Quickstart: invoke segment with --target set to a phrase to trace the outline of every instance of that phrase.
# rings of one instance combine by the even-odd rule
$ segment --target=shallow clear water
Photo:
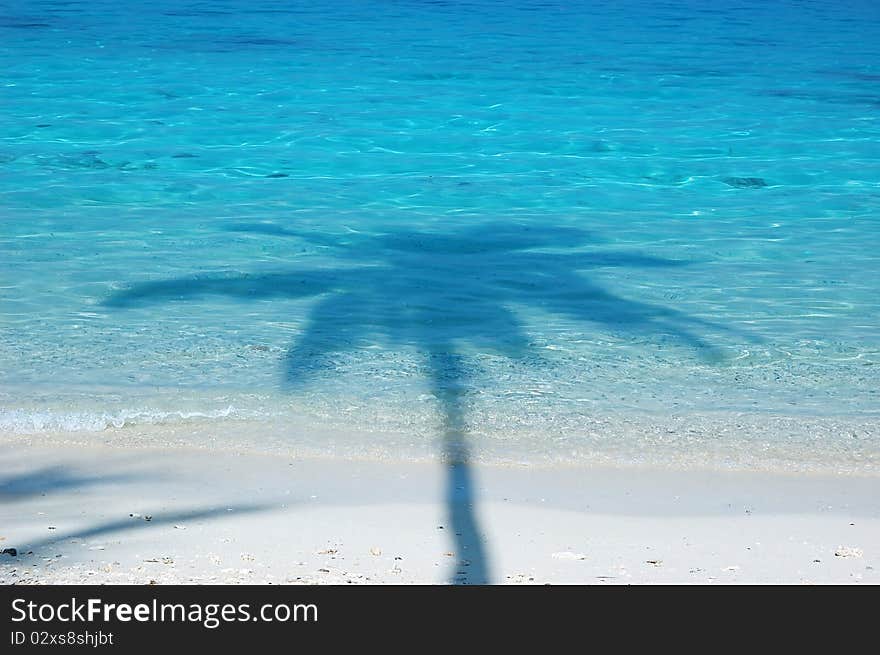
[[[880,4],[836,3],[460,2],[84,2],[0,2],[0,322],[0,431],[15,434],[79,431],[117,439],[150,424],[199,435],[228,432],[252,444],[344,455],[429,456],[453,413],[476,456],[491,460],[613,461],[876,470],[880,459],[880,322],[878,210],[880,206]]]

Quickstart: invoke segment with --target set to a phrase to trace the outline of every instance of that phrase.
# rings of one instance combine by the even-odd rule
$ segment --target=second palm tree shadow
[[[451,583],[484,584],[492,581],[486,543],[474,511],[476,502],[465,416],[465,399],[473,365],[464,355],[465,348],[488,351],[513,359],[533,358],[540,364],[540,356],[530,349],[526,330],[513,306],[528,307],[631,334],[667,334],[708,360],[719,360],[720,352],[699,332],[733,333],[753,339],[729,328],[673,309],[627,299],[608,292],[583,274],[589,269],[611,267],[651,268],[678,267],[687,263],[632,252],[585,249],[595,240],[578,228],[543,226],[539,228],[493,223],[464,229],[454,233],[399,230],[367,234],[350,231],[335,237],[273,224],[258,223],[229,225],[230,230],[274,238],[295,238],[337,255],[342,265],[329,269],[301,269],[251,275],[194,277],[139,284],[108,299],[106,305],[120,307],[218,294],[246,299],[322,297],[310,311],[306,326],[285,357],[285,385],[291,392],[308,383],[312,376],[331,367],[329,355],[382,344],[392,348],[413,348],[426,356],[426,379],[441,412],[441,445],[446,474],[445,503],[456,554]]]

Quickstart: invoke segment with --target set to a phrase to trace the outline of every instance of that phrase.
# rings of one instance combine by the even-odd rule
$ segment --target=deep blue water
[[[119,440],[154,425],[138,439],[229,431],[253,447],[406,458],[434,454],[438,434],[453,424],[476,456],[491,460],[601,461],[876,470],[880,448],[880,320],[878,211],[880,207],[880,4],[873,2],[413,2],[99,2],[1,1],[0,10],[0,431],[17,434],[71,431]]]

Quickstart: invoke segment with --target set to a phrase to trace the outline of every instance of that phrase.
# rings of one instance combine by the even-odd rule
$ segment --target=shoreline
[[[880,583],[880,478],[867,476],[715,471],[683,471],[602,467],[508,467],[472,465],[461,471],[438,462],[412,463],[320,459],[175,448],[134,448],[130,446],[37,444],[30,440],[6,440],[0,461],[0,549],[16,548],[17,555],[0,555],[0,584],[134,583],[367,584],[455,583],[542,584],[801,584]]]
[[[685,471],[760,471],[770,474],[817,474],[880,477],[880,424],[874,416],[816,416],[762,412],[707,412],[675,412],[670,414],[620,413],[583,418],[579,426],[545,432],[534,430],[487,431],[484,427],[456,426],[466,436],[470,461],[494,467],[597,468]],[[0,408],[0,446],[40,446],[47,443],[68,446],[215,451],[294,458],[436,464],[443,451],[444,425],[390,430],[380,422],[372,425],[365,418],[359,425],[297,414],[233,419],[200,416],[169,421],[123,423],[98,429],[67,429],[36,424],[33,430],[2,423],[3,413]]]

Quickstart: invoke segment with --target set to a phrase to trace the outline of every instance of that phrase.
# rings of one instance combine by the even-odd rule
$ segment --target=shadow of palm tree
[[[80,530],[54,535],[50,538],[23,544],[34,552],[39,553],[50,546],[68,541],[72,539],[84,539],[122,531],[142,530],[155,527],[159,525],[164,525],[216,518],[237,514],[264,511],[270,508],[266,505],[242,505],[210,507],[157,515],[152,517],[150,521],[136,520],[125,518],[109,521]]]
[[[63,491],[67,491],[88,486],[119,482],[130,480],[131,476],[104,475],[100,476],[85,476],[77,474],[61,466],[43,467],[43,468],[27,473],[0,478],[0,501],[9,502],[23,500],[33,496]]]
[[[440,408],[442,423],[442,451],[446,469],[446,508],[458,558],[450,582],[486,584],[492,580],[484,539],[474,512],[476,495],[472,480],[464,401],[475,364],[462,354],[466,347],[514,359],[539,358],[531,349],[518,309],[530,308],[630,334],[669,335],[708,360],[720,360],[720,352],[698,332],[734,332],[729,328],[672,309],[615,296],[585,276],[589,269],[616,267],[652,269],[678,267],[688,263],[623,251],[595,250],[592,235],[578,228],[545,226],[538,229],[502,223],[484,224],[455,233],[395,230],[376,233],[349,232],[336,236],[293,230],[270,222],[229,225],[231,231],[274,237],[293,238],[338,255],[345,265],[329,269],[301,269],[251,275],[194,277],[139,284],[108,299],[106,305],[120,308],[151,302],[188,299],[217,294],[245,299],[320,297],[301,336],[286,353],[285,383],[292,391],[308,382],[313,375],[329,367],[329,355],[382,344],[394,348],[412,348],[425,355],[428,382]]]
[[[74,539],[84,539],[115,532],[139,530],[164,524],[223,517],[227,515],[263,511],[271,507],[267,505],[252,504],[202,508],[170,513],[159,513],[147,520],[132,520],[131,516],[94,525],[73,532],[54,534],[49,538],[19,544],[18,548],[10,549],[10,557],[17,556],[16,550],[25,553],[27,549],[39,555],[47,548]],[[32,497],[73,491],[91,486],[133,482],[143,478],[139,475],[82,475],[65,466],[48,466],[33,471],[0,478],[0,502],[6,503],[26,500]],[[4,559],[0,565],[14,565],[15,559]]]

